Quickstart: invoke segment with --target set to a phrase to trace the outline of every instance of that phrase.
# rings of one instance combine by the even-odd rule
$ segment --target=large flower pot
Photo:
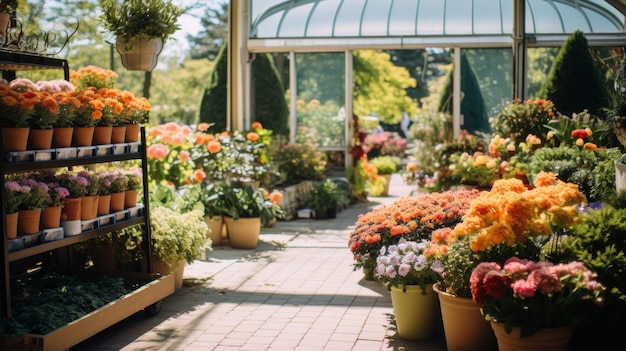
[[[57,148],[66,148],[71,146],[74,129],[73,127],[55,127],[53,130],[52,147]]]
[[[426,285],[426,294],[424,294],[420,286],[417,285],[413,286],[407,286],[405,293],[402,287],[391,287],[390,293],[396,322],[397,332],[400,337],[404,339],[415,340],[421,340],[430,338],[434,333],[437,309],[437,303],[436,296],[431,285]]]
[[[97,215],[99,216],[108,215],[110,212],[110,206],[111,196],[110,194],[108,195],[99,195],[98,202]]]
[[[567,327],[559,328],[541,329],[531,336],[524,337],[520,337],[520,328],[513,328],[510,334],[505,331],[504,324],[494,321],[490,322],[496,337],[499,351],[567,351],[573,332],[571,328]]]
[[[98,204],[98,196],[82,196],[81,199],[81,220],[91,220],[97,218]]]
[[[1,127],[2,139],[2,143],[4,152],[26,151],[28,142],[28,137],[30,132],[30,128],[23,128]]]
[[[72,141],[72,146],[82,147],[87,146],[91,146],[92,144],[94,132],[94,127],[75,127],[73,132]]]
[[[392,174],[383,174],[385,175],[380,175],[384,180],[385,182],[383,190],[380,196],[388,196],[389,192],[389,188]]]
[[[92,141],[93,145],[106,145],[111,143],[112,130],[113,126],[98,126],[94,128],[93,140]]]
[[[138,194],[138,190],[136,189],[130,189],[125,191],[124,206],[125,209],[137,206]]]
[[[29,150],[37,150],[50,149],[52,144],[53,134],[53,129],[35,129],[31,128],[29,134],[27,146]]]
[[[111,139],[111,143],[115,144],[124,143],[125,141],[126,130],[126,126],[124,125],[122,126],[113,126],[112,129]]]
[[[618,160],[614,162],[616,175],[615,180],[616,191],[618,192],[626,190],[626,164],[621,162],[621,160]]]
[[[17,236],[17,230],[18,216],[19,216],[18,212],[13,212],[15,213],[6,214],[5,218],[6,226],[6,235],[7,239],[15,239]]]
[[[28,235],[37,233],[40,229],[40,225],[41,209],[34,209],[30,210],[22,210],[18,211],[18,234],[23,235]]]
[[[159,38],[142,39],[134,38],[128,40],[118,37],[116,41],[116,48],[121,57],[122,65],[129,70],[152,71],[156,66],[158,62],[158,56],[161,52],[163,48],[163,41]]]
[[[497,350],[497,345],[495,336],[488,322],[485,320],[480,311],[480,306],[474,302],[471,298],[458,297],[439,289],[438,284],[434,284],[433,288],[439,298],[441,314],[447,347],[447,351],[478,351]]]
[[[53,206],[47,207],[42,209],[40,221],[40,228],[42,229],[59,228],[60,226],[61,214],[62,210],[61,206]]]
[[[212,246],[216,246],[219,245],[222,237],[222,230],[224,222],[223,220],[223,216],[214,216],[210,217],[208,216],[204,216],[204,219],[208,227],[208,231],[207,236],[212,242]]]
[[[124,207],[126,194],[125,190],[121,192],[113,193],[109,194],[111,195],[110,202],[110,211],[113,212],[123,211],[125,209]]]
[[[62,210],[61,219],[63,221],[72,221],[81,219],[81,197],[75,198],[65,198]]]
[[[239,249],[253,249],[257,247],[258,243],[261,226],[260,218],[239,218],[237,221],[230,217],[224,217],[224,221],[226,226],[231,247]]]
[[[126,127],[125,138],[124,142],[136,142],[139,140],[140,124],[127,124]]]

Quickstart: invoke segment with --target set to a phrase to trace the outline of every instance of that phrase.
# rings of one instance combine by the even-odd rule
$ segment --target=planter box
[[[115,324],[174,293],[175,283],[175,278],[173,274],[151,281],[132,292],[70,323],[65,326],[45,335],[29,334],[15,338],[5,335],[0,335],[0,349],[7,351],[51,351],[66,350]],[[137,279],[148,279],[152,276],[145,274],[135,274]]]
[[[283,193],[283,198],[279,204],[284,212],[283,216],[285,220],[292,220],[298,217],[298,210],[305,208],[309,199],[309,192],[313,185],[313,181],[304,181],[297,184],[286,187],[279,190]]]

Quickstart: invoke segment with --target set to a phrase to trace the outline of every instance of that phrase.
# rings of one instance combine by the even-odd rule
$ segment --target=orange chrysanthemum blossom
[[[259,122],[253,122],[251,126],[251,128],[255,130],[262,129],[263,129],[263,127],[261,123]]]
[[[247,132],[246,139],[253,142],[254,142],[258,141],[260,137],[258,133],[254,132],[249,132],[248,134]]]
[[[471,190],[461,189],[456,191],[448,191],[441,193],[422,194],[416,197],[402,197],[391,204],[378,207],[367,213],[359,215],[355,228],[350,235],[348,245],[354,256],[356,266],[367,266],[369,262],[374,262],[382,246],[386,246],[398,243],[401,237],[411,241],[426,240],[431,240],[431,235],[440,228],[452,228],[460,222],[466,211],[470,208],[470,204],[479,194],[479,190]],[[444,248],[434,248],[432,250],[444,250]]]
[[[463,218],[462,222],[455,226],[452,235],[456,237],[468,235],[471,237],[471,247],[473,251],[478,252],[487,250],[493,246],[503,244],[510,246],[516,243],[526,242],[528,238],[542,235],[551,236],[556,228],[570,228],[580,221],[579,205],[586,203],[586,198],[579,190],[576,184],[559,181],[553,173],[541,172],[535,178],[535,188],[528,190],[520,180],[514,178],[496,181],[491,191],[482,193],[473,203]]]
[[[198,124],[197,129],[198,131],[202,131],[203,132],[208,130],[210,126],[208,123],[204,122]]]
[[[274,204],[279,204],[282,200],[283,196],[282,192],[278,191],[279,190],[274,190],[269,196],[270,201]]]
[[[206,177],[206,173],[201,169],[195,169],[193,173],[192,178],[195,183],[201,183]]]
[[[215,140],[210,140],[207,144],[207,148],[209,152],[214,154],[215,153],[219,152],[221,148],[221,145],[219,141]]]

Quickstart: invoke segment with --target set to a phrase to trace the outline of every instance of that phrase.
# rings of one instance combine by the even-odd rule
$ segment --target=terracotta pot
[[[125,209],[137,206],[138,193],[138,189],[133,189],[129,190],[126,190],[125,193],[124,207]]]
[[[257,247],[258,243],[261,226],[260,218],[240,218],[236,221],[231,217],[224,217],[224,221],[226,225],[228,235],[231,247],[241,249],[253,249]]]
[[[2,127],[1,130],[2,136],[2,140],[3,148],[4,152],[8,152],[25,151],[27,148],[28,140],[28,136],[30,132],[30,128],[22,128]]]
[[[136,142],[139,140],[140,124],[127,124],[126,127],[125,138],[125,142]]]
[[[391,287],[390,293],[396,322],[397,332],[400,337],[404,339],[415,340],[421,340],[431,338],[434,332],[437,310],[437,299],[436,295],[432,289],[432,284],[426,286],[426,294],[424,295],[420,285],[407,286],[405,293],[402,287]]]
[[[40,224],[40,228],[42,229],[59,228],[60,226],[62,207],[60,206],[55,206],[51,207],[47,207],[42,209]]]
[[[6,226],[6,235],[7,239],[15,239],[17,236],[17,231],[18,215],[19,217],[18,211],[14,213],[6,214],[5,218]]]
[[[111,195],[99,195],[98,202],[97,216],[101,216],[106,215],[110,213],[110,205]]]
[[[73,221],[81,219],[81,198],[80,197],[76,198],[65,198],[62,210],[61,217],[61,221]]]
[[[1,13],[0,14],[0,35],[2,38],[1,42],[4,43],[4,36],[5,36],[11,20],[11,15],[8,13],[3,12]]]
[[[175,274],[175,291],[182,290],[184,273],[185,262],[183,261],[180,262],[171,266],[157,258],[152,258],[152,265],[153,266],[152,273],[159,273],[162,275],[166,275]]]
[[[125,192],[120,192],[116,193],[111,193],[110,206],[110,211],[113,212],[123,211],[125,208],[124,209],[125,199]]]
[[[74,128],[72,127],[55,127],[53,130],[52,144],[50,145],[55,148],[66,148],[72,146],[72,139]]]
[[[34,234],[39,232],[40,228],[41,209],[34,209],[30,210],[22,210],[18,211],[18,235],[27,235]]]
[[[29,133],[28,144],[28,150],[39,150],[50,149],[52,144],[53,134],[53,129],[34,129],[32,127]]]
[[[126,126],[122,126],[113,126],[112,130],[111,139],[111,143],[115,144],[124,143],[125,141],[126,130]]]
[[[520,328],[513,328],[510,334],[505,331],[504,324],[491,320],[491,326],[497,339],[498,347],[498,351],[567,351],[574,331],[568,327],[559,328],[541,329],[531,336],[520,337]]]
[[[129,70],[152,71],[156,66],[158,62],[158,56],[161,52],[163,48],[163,41],[159,38],[142,39],[140,38],[131,38],[128,40],[118,37],[116,41],[116,48],[121,57],[122,65]]]
[[[81,213],[80,220],[91,220],[97,218],[98,204],[99,196],[82,196],[81,199]]]
[[[85,146],[91,146],[92,144],[94,132],[94,127],[75,127],[73,132],[72,141],[72,146],[78,146],[76,147]]]
[[[212,246],[216,246],[220,244],[222,236],[222,231],[224,223],[223,216],[214,216],[210,217],[208,216],[204,216],[204,219],[208,227],[207,236],[212,242]]]
[[[94,133],[92,143],[94,145],[104,145],[111,144],[112,128],[114,127],[110,126],[98,126],[94,128]]]
[[[495,336],[489,325],[480,312],[480,306],[470,298],[459,297],[441,290],[436,283],[432,289],[438,294],[442,319],[446,341],[447,350],[452,351],[478,351],[497,350],[497,345]]]

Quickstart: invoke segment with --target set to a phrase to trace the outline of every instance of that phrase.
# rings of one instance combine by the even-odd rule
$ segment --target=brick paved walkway
[[[323,220],[298,220],[278,223],[272,228],[263,228],[260,245],[254,250],[236,250],[226,246],[218,247],[208,253],[206,258],[186,267],[184,288],[164,300],[161,311],[153,317],[138,313],[73,348],[73,351],[151,350],[186,351],[203,350],[410,350],[441,351],[446,349],[441,326],[433,338],[425,341],[408,341],[397,337],[393,325],[393,313],[389,293],[374,282],[364,280],[362,271],[353,271],[351,254],[347,246],[348,235],[359,213],[364,213],[381,204],[390,202],[410,191],[403,183],[399,175],[393,175],[389,198],[370,198],[369,202],[356,204],[338,214],[337,219]]]

